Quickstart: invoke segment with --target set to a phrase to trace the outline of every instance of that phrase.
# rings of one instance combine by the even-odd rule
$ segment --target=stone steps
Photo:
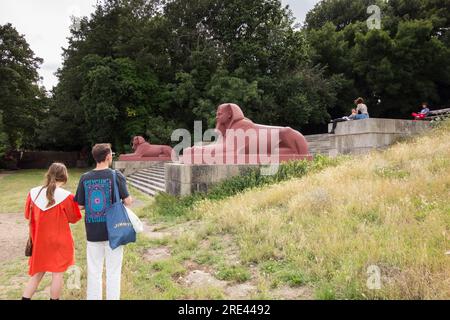
[[[305,138],[308,142],[309,150],[312,155],[322,154],[324,155],[328,155],[330,151],[331,148],[329,134],[319,134],[317,135],[313,135],[305,136]]]
[[[165,192],[165,177],[164,164],[153,165],[151,168],[141,170],[127,177],[128,183],[135,188],[144,193],[151,196],[156,196],[156,194],[161,192]]]
[[[130,183],[133,187],[143,193],[148,195],[152,197],[155,197],[160,191],[153,189],[146,188],[141,186]]]
[[[164,191],[165,187],[165,182],[156,181],[152,179],[145,179],[133,177],[130,177],[129,176],[128,181],[133,182],[133,184],[139,185],[145,187],[154,187],[159,190],[162,191]]]
[[[308,142],[323,141],[328,141],[329,139],[329,134],[318,134],[316,135],[310,135],[304,136],[305,138]]]
[[[149,179],[156,182],[157,181],[163,183],[165,183],[165,177],[164,173],[160,174],[161,173],[147,172],[140,171],[136,173],[131,176],[137,180],[141,180],[145,181]]]

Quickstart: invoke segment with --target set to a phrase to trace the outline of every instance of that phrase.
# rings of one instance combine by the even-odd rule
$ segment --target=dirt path
[[[22,213],[0,213],[0,262],[5,262],[14,260],[24,257],[24,252],[28,236],[28,222],[24,218]],[[0,175],[0,181],[5,176],[12,173],[6,172],[2,172]],[[138,202],[135,206],[136,207],[142,206],[142,203]]]
[[[28,227],[27,222],[24,218],[22,214],[18,214],[0,213],[0,261],[5,262],[3,261],[13,260],[24,256],[24,251],[26,243],[28,236]]]
[[[184,265],[188,271],[186,275],[180,277],[177,282],[186,287],[199,289],[212,287],[223,291],[225,300],[246,300],[253,299],[258,291],[258,284],[257,279],[261,277],[256,267],[253,266],[249,269],[252,275],[250,280],[243,283],[236,283],[228,281],[219,280],[216,276],[216,272],[213,267],[206,265],[200,265],[193,261],[187,260]],[[159,240],[178,237],[184,232],[194,229],[199,226],[199,222],[193,221],[183,223],[168,227],[163,224],[155,224],[151,225],[144,221],[144,230],[143,234],[152,240]],[[309,300],[313,299],[313,292],[312,288],[306,287],[297,287],[295,288],[285,285],[274,289],[270,289],[268,293],[272,299],[287,300]],[[143,256],[144,261],[151,263],[167,260],[173,257],[169,246],[161,246],[147,249]],[[225,234],[222,238],[222,245],[226,248],[223,253],[228,264],[235,265],[239,265],[239,249],[234,242],[231,236]],[[208,249],[210,245],[209,241],[205,240],[201,245]]]

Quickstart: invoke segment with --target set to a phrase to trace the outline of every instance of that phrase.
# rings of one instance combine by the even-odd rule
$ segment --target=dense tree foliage
[[[312,53],[312,62],[326,67],[327,76],[332,77],[338,75],[342,77],[341,88],[338,92],[338,101],[335,109],[330,112],[335,116],[348,112],[355,97],[362,96],[367,98],[371,114],[378,117],[408,117],[411,112],[419,108],[421,102],[428,101],[432,106],[439,107],[450,104],[450,48],[449,44],[450,10],[450,2],[445,0],[393,0],[389,1],[343,0],[323,0],[308,15],[305,24]],[[382,29],[368,30],[366,21],[368,17],[367,6],[374,3],[380,6],[382,15]]]
[[[83,17],[71,27],[68,47],[63,52],[63,65],[58,71],[59,82],[48,99],[38,84],[37,70],[42,60],[35,57],[25,40],[11,25],[0,26],[0,110],[3,114],[3,131],[9,148],[34,148],[64,150],[78,150],[97,142],[112,142],[118,152],[130,151],[129,141],[133,135],[144,135],[153,143],[170,143],[171,132],[177,128],[192,129],[194,121],[202,121],[205,129],[214,126],[216,108],[220,103],[233,102],[240,104],[248,117],[259,123],[290,126],[305,133],[322,132],[329,118],[349,113],[355,97],[366,97],[372,117],[407,117],[425,100],[438,107],[450,103],[450,1],[443,0],[322,0],[308,14],[303,28],[296,30],[291,12],[277,0],[100,0],[91,17]],[[370,15],[366,10],[375,3],[381,10],[381,30],[369,30],[366,22]]]
[[[371,5],[375,4],[380,5],[384,1],[374,0],[321,0],[311,11],[307,13],[305,24],[308,30],[315,29],[320,29],[328,23],[332,23],[338,31],[354,23],[366,20],[368,16],[367,13],[367,8]]]
[[[6,150],[7,146],[7,136],[4,130],[3,119],[2,112],[0,112],[0,156],[1,158],[4,154]]]
[[[7,138],[3,143],[2,148],[35,147],[37,139],[36,130],[45,116],[46,108],[45,89],[38,87],[39,76],[37,70],[42,61],[42,59],[36,57],[23,36],[19,34],[15,28],[10,24],[5,25],[0,25],[0,113],[2,113],[3,131]]]
[[[246,115],[256,121],[276,125],[289,125],[298,129],[308,124],[325,123],[329,118],[327,111],[334,106],[336,81],[325,79],[322,68],[313,66],[309,58],[308,46],[303,32],[294,30],[292,14],[277,0],[222,1],[216,0],[176,0],[167,2],[136,0],[105,0],[98,4],[96,11],[90,18],[83,18],[78,28],[71,29],[70,45],[64,52],[64,64],[59,73],[60,82],[53,92],[52,113],[42,134],[44,141],[51,141],[50,148],[77,148],[100,141],[112,141],[118,151],[125,151],[132,135],[144,134],[153,142],[169,143],[172,129],[181,128],[191,129],[195,120],[204,121],[204,127],[213,125],[217,106],[224,102],[235,102],[242,106]]]

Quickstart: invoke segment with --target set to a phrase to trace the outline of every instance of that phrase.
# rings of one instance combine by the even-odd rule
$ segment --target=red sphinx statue
[[[170,146],[158,145],[152,145],[145,140],[142,136],[137,136],[133,138],[133,154],[127,154],[119,156],[119,161],[171,161],[172,152],[173,150]]]
[[[306,159],[311,160],[312,156],[309,154],[307,141],[301,133],[289,127],[275,127],[256,124],[244,116],[243,112],[239,106],[235,104],[228,103],[219,106],[217,111],[216,120],[216,132],[219,138],[213,143],[206,146],[195,146],[184,150],[182,161],[185,164],[276,164],[292,160]]]

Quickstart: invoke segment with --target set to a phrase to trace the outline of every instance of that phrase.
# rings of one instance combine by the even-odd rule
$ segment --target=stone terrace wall
[[[251,169],[260,166],[256,165],[188,165],[177,163],[166,163],[165,168],[166,192],[173,195],[185,196],[197,192],[206,192],[214,185],[222,181],[238,175],[243,175]]]
[[[386,148],[402,138],[420,134],[430,129],[430,123],[425,121],[400,120],[394,119],[380,119],[372,118],[363,120],[351,121],[339,123],[334,135],[329,135],[330,139],[330,156],[334,156],[337,154],[363,154],[375,149],[382,149]]]
[[[308,142],[309,152],[313,155],[321,154],[324,155],[329,155],[330,150],[331,148],[329,134],[318,134],[316,135],[311,135],[305,136],[305,137]]]

